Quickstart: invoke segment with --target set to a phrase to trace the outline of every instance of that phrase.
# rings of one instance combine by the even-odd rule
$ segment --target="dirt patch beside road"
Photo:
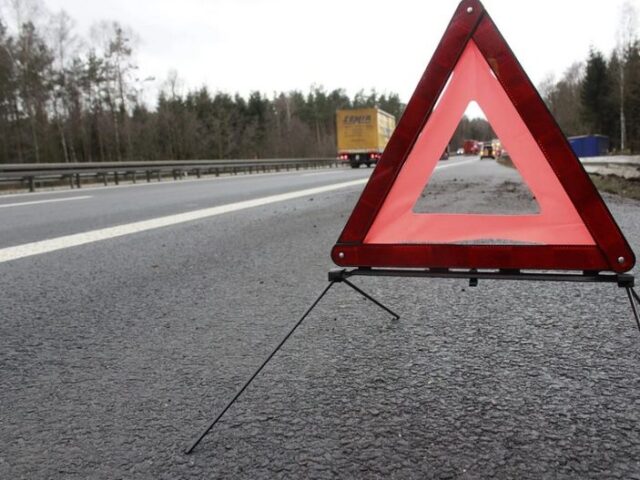
[[[612,175],[603,176],[595,174],[590,174],[591,179],[598,189],[600,191],[614,194],[633,199],[640,200],[640,181],[626,179],[618,176]]]
[[[589,175],[592,181],[600,192],[604,192],[617,195],[631,199],[640,200],[640,181],[628,179],[615,175],[600,175],[591,173]],[[510,158],[506,157],[502,157],[496,161],[502,165],[515,168]]]

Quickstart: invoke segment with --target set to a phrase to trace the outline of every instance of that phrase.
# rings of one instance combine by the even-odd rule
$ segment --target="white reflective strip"
[[[0,208],[19,207],[23,206],[43,204],[77,200],[92,198],[91,196],[78,196],[76,197],[71,197],[56,199],[52,199],[35,201],[16,203],[4,204],[0,204]]]

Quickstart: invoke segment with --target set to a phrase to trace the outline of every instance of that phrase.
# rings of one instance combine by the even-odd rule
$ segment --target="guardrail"
[[[0,164],[0,182],[14,184],[27,188],[32,192],[39,186],[46,182],[61,182],[68,181],[71,188],[80,188],[84,179],[90,178],[96,181],[101,181],[106,186],[111,179],[116,185],[122,180],[130,180],[135,184],[140,176],[149,183],[153,179],[161,180],[165,176],[172,176],[174,180],[190,175],[194,175],[199,178],[203,175],[215,175],[277,171],[281,171],[340,166],[340,162],[334,158],[310,158],[308,159],[276,159],[165,161],[109,162],[18,164]]]
[[[580,159],[588,173],[592,173],[604,176],[613,175],[627,179],[640,179],[640,156],[623,155],[617,156],[585,157]]]

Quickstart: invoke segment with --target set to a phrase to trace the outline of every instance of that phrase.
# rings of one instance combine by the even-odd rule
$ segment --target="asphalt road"
[[[640,338],[623,291],[614,286],[481,281],[476,289],[456,280],[357,279],[357,283],[402,315],[398,322],[342,285],[335,287],[191,457],[182,451],[235,393],[326,285],[326,272],[333,266],[328,255],[362,189],[362,184],[224,213],[212,209],[244,201],[364,179],[369,170],[342,170],[295,173],[0,197],[0,253],[29,244],[135,224],[137,231],[72,246],[61,241],[51,252],[0,261],[0,478],[152,478],[640,478]],[[528,211],[535,206],[527,191],[517,185],[517,172],[488,161],[465,163],[464,158],[444,161],[416,208],[431,211]],[[640,251],[640,203],[607,195],[605,199],[635,250]],[[140,222],[203,211],[203,217],[144,229]]]

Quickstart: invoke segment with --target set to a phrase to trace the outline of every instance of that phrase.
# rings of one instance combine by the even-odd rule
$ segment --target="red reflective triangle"
[[[542,100],[481,3],[476,0],[466,0],[461,2],[365,189],[332,252],[333,261],[340,266],[412,268],[477,268],[629,271],[635,263],[635,256],[612,216]],[[466,107],[472,99],[478,102],[540,205],[540,213],[533,215],[474,215],[413,213],[413,206],[425,186]],[[514,241],[509,245],[457,243],[484,239]]]

